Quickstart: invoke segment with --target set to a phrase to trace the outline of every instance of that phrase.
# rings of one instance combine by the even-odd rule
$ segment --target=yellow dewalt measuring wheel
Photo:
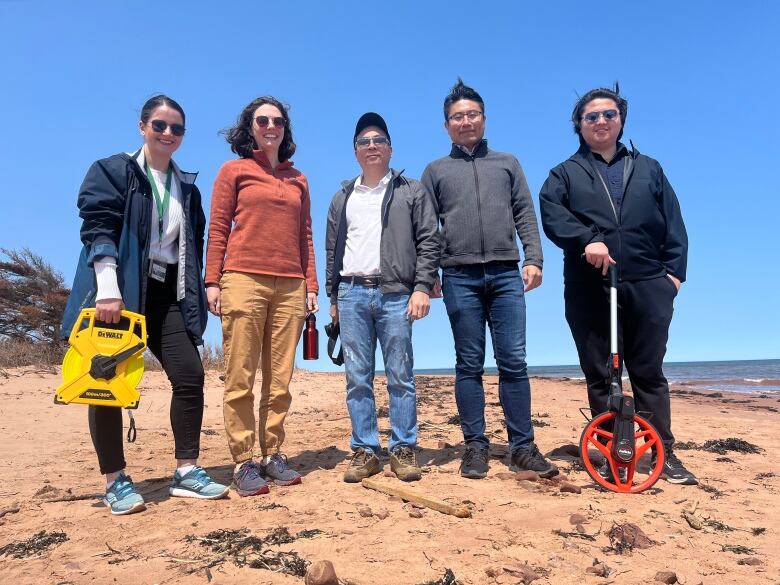
[[[74,403],[137,409],[141,395],[136,389],[142,377],[144,368],[143,353],[147,346],[145,316],[122,310],[119,324],[112,326],[96,321],[94,307],[81,311],[68,339],[70,346],[63,360],[62,369],[63,382],[56,390],[54,401],[57,405]]]

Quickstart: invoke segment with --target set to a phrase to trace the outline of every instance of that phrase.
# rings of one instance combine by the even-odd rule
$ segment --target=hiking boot
[[[106,506],[110,508],[111,514],[116,515],[123,515],[130,514],[142,511],[146,508],[143,498],[135,489],[134,485],[130,476],[121,473],[106,492],[106,495],[103,501]]]
[[[234,474],[232,485],[236,492],[241,496],[252,496],[269,493],[270,490],[267,483],[262,476],[262,468],[255,461],[249,460],[244,462]]]
[[[205,470],[202,467],[196,466],[183,476],[181,476],[178,470],[174,473],[173,481],[169,489],[169,495],[176,497],[184,497],[204,499],[218,499],[227,496],[230,487],[218,483],[212,480]]]
[[[541,478],[551,478],[559,473],[557,466],[546,459],[543,456],[535,444],[531,444],[530,446],[517,449],[511,455],[511,460],[514,466],[522,470],[529,470],[537,472]]]
[[[302,481],[301,475],[287,466],[287,457],[280,453],[276,453],[271,457],[269,462],[264,466],[266,479],[271,479],[276,484],[282,486],[288,486],[300,484]]]
[[[348,468],[344,473],[343,480],[348,483],[358,483],[363,479],[374,475],[382,471],[383,467],[378,458],[375,454],[362,448],[358,448],[354,453]]]
[[[488,448],[467,447],[463,455],[460,467],[460,476],[472,479],[481,479],[486,477],[489,468],[488,459]]]
[[[694,474],[687,469],[674,453],[670,451],[666,456],[662,472],[660,477],[671,483],[682,485],[698,485],[698,480]],[[651,467],[655,468],[656,461],[654,459],[651,463]]]
[[[413,481],[421,480],[421,469],[417,464],[415,453],[411,447],[407,446],[398,446],[392,453],[390,457],[390,464],[391,470],[396,476],[400,480],[408,482]]]

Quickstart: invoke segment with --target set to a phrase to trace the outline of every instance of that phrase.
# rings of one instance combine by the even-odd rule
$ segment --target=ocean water
[[[669,362],[664,364],[664,372],[671,386],[683,386],[699,391],[724,391],[758,393],[780,393],[780,360],[709,361],[697,362]],[[585,380],[579,365],[562,365],[560,366],[529,366],[528,371],[529,376],[548,378],[563,378]],[[454,369],[430,369],[428,370],[415,370],[416,374],[454,375]],[[497,374],[496,368],[484,368],[487,374]],[[624,379],[627,380],[627,376],[624,372]]]

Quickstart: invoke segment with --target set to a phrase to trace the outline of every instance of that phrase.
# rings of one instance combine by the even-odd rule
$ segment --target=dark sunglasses
[[[150,122],[153,130],[158,133],[164,133],[169,126],[167,122],[163,120],[155,119]],[[183,125],[174,123],[175,124],[170,124],[170,128],[171,132],[174,136],[180,137],[185,134],[185,128]]]
[[[602,115],[606,121],[610,121],[616,119],[618,116],[618,111],[614,109],[610,109],[602,111],[596,111],[590,112],[584,115],[583,118],[584,121],[589,124],[593,124],[597,122]]]
[[[276,117],[271,117],[263,115],[260,115],[255,118],[257,125],[261,127],[265,127],[269,126],[269,122],[273,122],[273,125],[277,127],[283,127],[285,124],[285,118],[280,116]]]
[[[364,137],[360,138],[355,141],[356,148],[368,148],[372,141],[375,146],[390,144],[388,138],[384,136],[374,136],[372,137]]]

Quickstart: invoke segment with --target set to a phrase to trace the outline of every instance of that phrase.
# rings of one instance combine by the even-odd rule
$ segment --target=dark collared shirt
[[[620,209],[622,204],[623,192],[624,157],[628,155],[628,151],[626,147],[620,143],[618,143],[616,152],[612,160],[608,162],[598,153],[592,152],[596,168],[602,177],[607,186],[615,207],[616,214],[620,218]]]

